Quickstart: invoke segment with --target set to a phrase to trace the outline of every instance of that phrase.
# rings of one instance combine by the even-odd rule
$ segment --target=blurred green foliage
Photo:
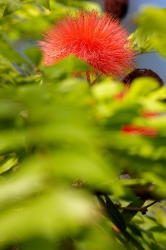
[[[136,20],[136,21],[139,26],[139,27],[136,31],[136,32],[131,35],[133,42],[133,43],[138,51],[140,51],[140,53],[147,53],[152,51],[156,51],[161,55],[166,58],[166,30],[165,23],[166,13],[166,9],[164,8],[155,8],[154,6],[150,7],[149,5],[149,8],[144,7],[143,9],[142,7],[142,11]]]
[[[76,72],[88,70],[90,66],[74,57],[70,57],[50,67],[44,67],[41,62],[42,56],[36,40],[42,40],[42,33],[58,18],[69,11],[74,11],[80,8],[91,9],[95,8],[100,9],[95,3],[84,1],[65,0],[61,1],[51,0],[22,1],[0,0],[1,19],[0,46],[0,190],[0,249],[48,250],[59,249],[84,250],[93,249],[97,250],[120,249],[166,249],[165,233],[166,229],[165,208],[166,186],[165,182],[166,146],[166,106],[164,100],[166,96],[166,87],[158,88],[158,84],[153,78],[139,78],[134,81],[129,91],[122,100],[114,97],[123,91],[124,86],[110,78],[104,78],[90,88],[85,78],[71,76]],[[150,7],[144,10],[138,19],[139,28],[132,36],[133,43],[140,52],[148,52],[154,49],[165,56],[164,38],[165,34],[165,10]],[[123,134],[121,130],[123,126],[129,124],[156,129],[159,134],[155,137],[140,135]],[[150,203],[149,199],[162,200],[150,208],[145,217],[140,212],[129,210],[120,210],[114,203],[121,202],[123,207],[139,208]],[[121,180],[118,177],[123,170],[127,170],[132,175],[137,179]],[[145,111],[160,112],[160,116],[148,119],[142,115]],[[138,196],[136,191],[141,191]]]

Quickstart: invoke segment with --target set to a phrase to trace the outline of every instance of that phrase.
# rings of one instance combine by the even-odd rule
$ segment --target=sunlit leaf
[[[11,209],[7,209],[1,213],[1,225],[0,229],[3,233],[3,237],[1,239],[1,245],[7,242],[12,242],[15,237],[16,232],[19,237],[23,237],[26,239],[33,236],[43,236],[51,238],[55,237],[57,231],[57,236],[64,233],[67,226],[73,230],[79,225],[84,225],[88,224],[91,214],[90,210],[91,208],[91,204],[85,198],[81,197],[77,194],[58,192],[58,191],[36,198],[35,201],[28,201],[24,204],[18,206],[14,206],[12,210]]]
[[[2,162],[2,164],[0,164],[0,174],[7,171],[8,170],[17,165],[18,161],[18,159],[16,158],[12,158],[8,159],[6,162]]]
[[[49,11],[50,9],[50,1],[48,0],[35,0],[32,2],[39,4],[44,7],[48,9]]]
[[[138,17],[137,21],[139,25],[139,27],[136,31],[131,37],[133,44],[137,47],[135,48],[141,52],[139,53],[146,53],[152,50],[153,51],[154,50],[161,54],[161,55],[165,57],[166,56],[166,52],[165,31],[165,24],[164,26],[166,15],[166,9],[162,8],[148,7],[144,8],[143,8],[141,13]]]
[[[15,1],[11,0],[6,0],[4,12],[3,13],[3,17],[5,17],[5,16],[10,14],[18,10],[22,7],[24,3],[36,3],[50,10],[50,5],[49,0],[13,0]],[[0,3],[3,8],[4,8],[4,1],[1,1]]]

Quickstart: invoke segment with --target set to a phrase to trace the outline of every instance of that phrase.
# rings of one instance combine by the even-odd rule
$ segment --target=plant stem
[[[93,86],[102,74],[101,72],[91,84],[91,86]]]
[[[158,202],[159,201],[155,201],[151,203],[146,206],[142,207],[116,207],[120,210],[124,210],[135,211],[139,211],[143,213],[146,213],[147,209],[148,208],[154,204]]]
[[[150,50],[152,51],[144,52],[139,52],[136,54],[134,55],[137,56],[149,53],[156,53],[158,51],[154,50]]]

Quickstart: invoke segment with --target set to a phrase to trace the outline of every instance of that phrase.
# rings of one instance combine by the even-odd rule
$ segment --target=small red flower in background
[[[124,96],[125,96],[128,91],[130,87],[130,84],[126,84],[125,87],[124,91],[120,93],[115,95],[115,99],[118,100],[122,100]]]
[[[158,117],[158,116],[162,115],[162,112],[156,112],[148,111],[144,111],[142,115],[143,117],[148,118]]]
[[[96,11],[89,11],[89,12],[81,10],[74,14],[68,14],[62,19],[57,21],[55,25],[44,34],[45,41],[40,41],[41,48],[44,57],[43,62],[46,65],[51,65],[72,54],[77,57],[83,60],[92,66],[94,74],[102,73],[106,75],[112,75],[116,77],[120,77],[124,75],[126,71],[133,68],[134,56],[134,52],[128,40],[128,33],[117,20],[113,19],[109,14],[100,14]]]
[[[134,125],[126,125],[122,127],[121,131],[126,134],[137,135],[143,135],[150,136],[154,137],[152,136],[157,136],[158,132],[156,129],[148,128],[140,126]]]
[[[125,85],[125,88],[123,92],[117,95],[115,95],[115,99],[118,100],[123,100],[123,98],[127,93],[129,91],[130,85],[132,85],[133,80],[139,77],[145,76],[149,76],[156,79],[157,80],[159,84],[159,88],[163,86],[164,84],[163,80],[160,78],[158,74],[157,74],[153,71],[149,69],[141,69],[137,68],[127,75],[122,81]],[[121,132],[126,133],[124,134],[136,135],[155,136],[157,136],[158,132],[156,129],[150,128],[134,125],[126,125],[122,127]],[[152,118],[162,115],[162,112],[144,111],[141,115],[145,118],[149,119]]]

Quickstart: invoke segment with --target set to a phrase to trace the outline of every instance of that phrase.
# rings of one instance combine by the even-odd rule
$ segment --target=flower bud
[[[162,87],[164,84],[163,80],[160,78],[158,74],[157,74],[153,71],[149,69],[142,69],[138,68],[134,70],[131,73],[126,76],[125,77],[122,81],[126,86],[126,84],[130,85],[134,79],[137,79],[135,78],[146,76],[155,78],[159,83],[159,87]]]
[[[126,15],[128,8],[128,0],[105,0],[104,3],[105,12],[107,12],[111,14],[116,18],[122,19],[120,18],[122,18]]]

